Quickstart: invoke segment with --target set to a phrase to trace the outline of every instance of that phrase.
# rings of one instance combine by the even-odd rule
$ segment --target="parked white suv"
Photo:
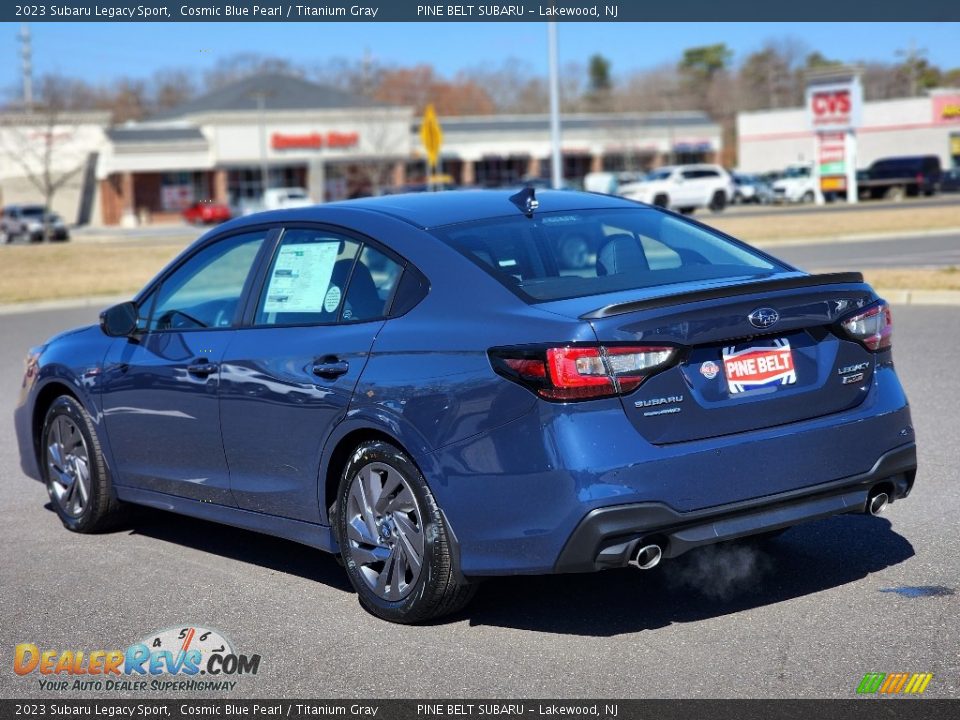
[[[813,165],[804,163],[796,163],[787,166],[783,176],[773,184],[773,198],[775,202],[802,203],[815,202],[815,183],[813,175]]]
[[[666,166],[652,171],[642,181],[620,185],[619,194],[630,199],[676,210],[688,214],[700,208],[708,208],[714,212],[720,212],[733,200],[735,190],[731,176],[720,165],[696,164],[694,165]]]

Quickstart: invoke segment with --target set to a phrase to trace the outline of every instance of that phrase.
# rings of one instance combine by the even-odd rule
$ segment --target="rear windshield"
[[[435,229],[434,234],[463,253],[529,302],[558,300],[691,281],[765,276],[791,269],[677,216],[652,209],[638,208],[538,214],[529,219],[521,215]]]

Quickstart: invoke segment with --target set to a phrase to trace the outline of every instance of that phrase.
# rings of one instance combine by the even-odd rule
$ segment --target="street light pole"
[[[259,126],[260,153],[261,175],[261,200],[265,195],[265,193],[269,186],[265,118],[265,108],[266,92],[260,91],[255,94],[257,102]]]
[[[556,22],[547,22],[548,39],[549,79],[550,107],[551,153],[551,186],[555,189],[560,189],[563,184],[563,174],[560,127],[559,86],[559,78],[557,52],[557,31]]]

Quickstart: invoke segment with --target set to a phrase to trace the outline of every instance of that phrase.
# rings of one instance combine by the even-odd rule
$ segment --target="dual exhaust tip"
[[[655,568],[660,562],[662,558],[662,549],[659,544],[652,543],[650,544],[641,544],[632,557],[629,562],[630,565],[641,570],[649,570]]]
[[[873,516],[876,516],[883,512],[889,503],[889,495],[885,492],[881,491],[868,497],[867,506],[867,513]]]
[[[663,548],[656,543],[640,544],[628,564],[641,570],[649,570],[655,568],[663,558]],[[885,492],[881,491],[868,496],[866,511],[873,516],[877,516],[885,510],[889,503],[889,495]]]

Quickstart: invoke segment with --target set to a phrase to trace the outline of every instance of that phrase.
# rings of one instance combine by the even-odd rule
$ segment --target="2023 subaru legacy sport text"
[[[582,572],[630,565],[645,568],[704,544],[773,532],[806,520],[850,512],[874,512],[911,491],[917,460],[907,401],[891,361],[891,310],[857,274],[810,275],[679,215],[618,198],[569,192],[486,192],[478,191],[388,197],[266,213],[229,222],[199,239],[131,301],[104,311],[100,325],[71,330],[30,351],[15,421],[24,471],[46,482],[53,505],[67,529],[87,533],[105,528],[124,503],[142,504],[261,531],[339,554],[362,603],[377,616],[400,622],[422,621],[463,607],[480,577],[509,574]],[[571,237],[587,240],[589,261],[572,270],[559,258]]]

